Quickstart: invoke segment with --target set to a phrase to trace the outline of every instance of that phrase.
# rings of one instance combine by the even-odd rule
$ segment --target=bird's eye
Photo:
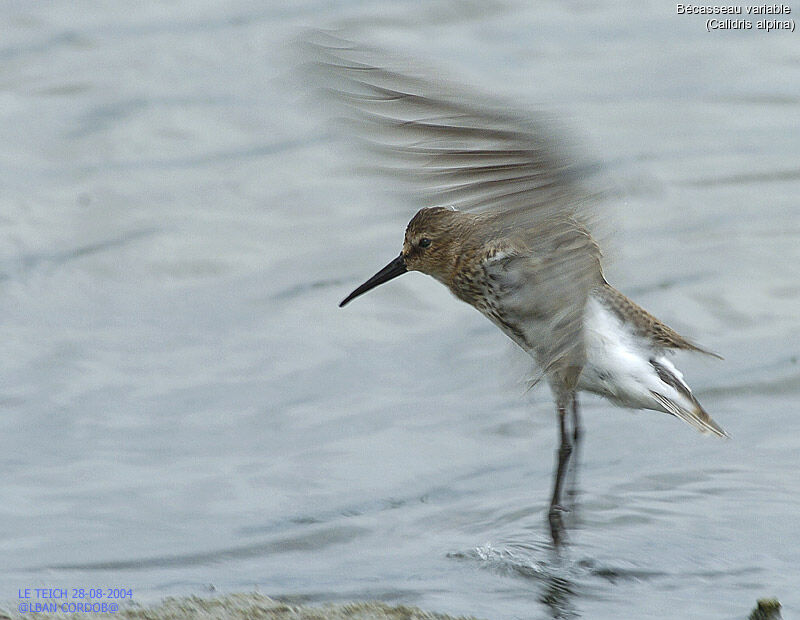
[[[431,240],[428,238],[421,238],[418,244],[420,248],[428,248],[431,244]]]

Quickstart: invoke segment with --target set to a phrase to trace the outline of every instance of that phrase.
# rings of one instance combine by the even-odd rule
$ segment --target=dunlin
[[[440,281],[459,299],[475,307],[534,359],[555,396],[561,438],[549,514],[552,537],[557,545],[562,534],[560,499],[567,463],[580,431],[577,391],[594,392],[621,406],[670,413],[703,433],[724,437],[727,433],[705,412],[669,356],[674,349],[711,354],[677,333],[608,284],[602,273],[600,249],[590,234],[596,198],[582,186],[588,171],[565,154],[564,141],[552,138],[544,122],[534,122],[487,99],[478,100],[472,92],[384,68],[369,60],[376,53],[345,45],[317,45],[318,65],[331,79],[333,91],[347,106],[365,136],[393,158],[395,171],[407,174],[433,206],[420,209],[408,224],[400,254],[343,300],[340,307],[371,289],[409,271],[419,271]],[[567,412],[572,414],[572,432],[567,428]]]

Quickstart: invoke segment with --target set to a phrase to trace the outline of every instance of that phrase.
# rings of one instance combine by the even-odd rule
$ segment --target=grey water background
[[[485,618],[743,618],[759,596],[778,595],[789,618],[800,610],[800,336],[800,35],[778,32],[706,32],[702,16],[676,16],[674,4],[656,3],[412,1],[404,2],[35,2],[3,2],[0,71],[0,599],[13,606],[22,587],[130,587],[140,603],[170,595],[251,590],[307,602],[374,598]],[[734,439],[717,442],[662,414],[630,412],[584,397],[586,432],[578,469],[579,506],[568,516],[570,545],[559,558],[548,549],[546,519],[557,423],[546,388],[525,394],[520,370],[503,335],[425,276],[408,275],[339,310],[337,301],[396,254],[413,207],[352,168],[338,138],[293,89],[292,40],[303,28],[335,25],[525,106],[541,106],[559,115],[627,192],[613,201],[607,276],[611,282],[675,328],[725,356],[724,362],[681,354],[677,360],[700,400]]]

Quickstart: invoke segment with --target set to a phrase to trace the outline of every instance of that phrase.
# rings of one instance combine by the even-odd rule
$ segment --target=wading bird
[[[678,349],[715,355],[687,340],[612,287],[603,276],[600,250],[589,232],[598,196],[582,187],[590,171],[566,154],[563,142],[551,137],[547,126],[464,90],[381,66],[372,59],[379,53],[340,42],[312,45],[316,59],[314,66],[361,135],[394,163],[390,173],[402,174],[416,186],[429,205],[416,213],[407,226],[400,254],[343,300],[339,306],[411,270],[433,276],[461,300],[476,308],[533,358],[554,395],[561,437],[549,511],[550,534],[557,546],[563,537],[561,492],[569,458],[580,434],[577,392],[593,392],[621,406],[669,413],[704,433],[726,438],[726,432],[706,413],[667,354]],[[571,433],[567,423],[568,411],[572,419]]]

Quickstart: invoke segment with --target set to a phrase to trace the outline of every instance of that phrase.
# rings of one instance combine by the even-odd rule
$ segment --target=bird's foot
[[[551,506],[548,517],[552,542],[555,548],[559,548],[565,539],[565,528],[562,517],[564,510],[561,506],[555,505],[557,506]]]

